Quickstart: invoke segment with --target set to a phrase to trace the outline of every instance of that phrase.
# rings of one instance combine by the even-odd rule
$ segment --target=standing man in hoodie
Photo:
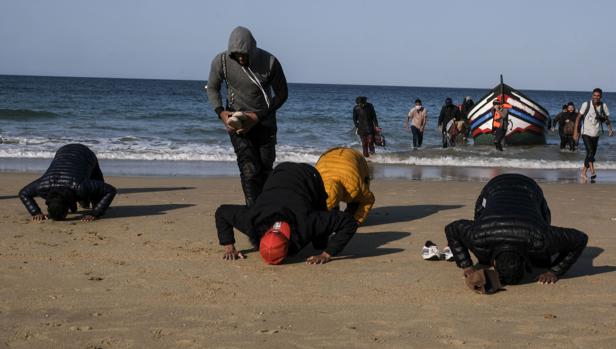
[[[212,61],[207,86],[208,99],[228,132],[237,158],[242,186],[247,206],[252,206],[261,192],[266,179],[272,171],[275,155],[276,135],[277,131],[276,112],[288,98],[287,82],[282,68],[275,56],[257,47],[256,41],[248,29],[238,26],[231,32],[227,50],[216,55]],[[238,128],[229,127],[228,120],[234,112],[243,112],[242,126]],[[221,91],[223,80],[226,88],[226,102],[223,106]]]

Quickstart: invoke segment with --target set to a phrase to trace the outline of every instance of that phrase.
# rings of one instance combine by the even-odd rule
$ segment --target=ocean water
[[[204,87],[206,81],[187,81],[8,76],[0,76],[0,162],[0,170],[38,170],[45,165],[23,166],[31,160],[52,158],[55,151],[63,144],[77,142],[90,146],[102,160],[116,161],[115,167],[156,162],[167,164],[166,175],[174,175],[174,164],[182,164],[183,174],[194,172],[202,173],[216,164],[222,168],[233,168],[235,157],[227,135],[208,102]],[[508,147],[502,153],[489,146],[462,145],[442,150],[440,134],[436,129],[438,114],[445,98],[450,96],[457,105],[467,95],[477,101],[492,85],[479,89],[304,84],[289,84],[289,100],[278,112],[278,134],[277,161],[297,161],[314,163],[322,152],[333,146],[349,146],[359,149],[361,145],[353,131],[352,110],[356,96],[365,95],[374,106],[387,141],[387,148],[377,147],[377,155],[371,158],[372,163],[405,166],[421,165],[434,167],[538,169],[572,170],[580,167],[584,156],[583,144],[578,152],[559,151],[558,133],[548,132],[547,145]],[[422,150],[411,150],[412,134],[403,128],[403,122],[416,97],[420,98],[430,113]],[[544,91],[522,90],[530,97],[547,109],[552,117],[559,112],[561,105],[571,100],[578,106],[590,98],[590,92]],[[616,169],[616,137],[608,138],[607,131],[600,141],[597,163],[599,169]],[[603,100],[616,111],[616,93],[605,93]],[[149,174],[146,165],[141,174]]]

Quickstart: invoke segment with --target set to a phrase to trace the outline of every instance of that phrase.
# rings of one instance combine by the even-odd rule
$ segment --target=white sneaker
[[[444,248],[442,254],[441,252],[441,256],[444,260],[449,261],[453,261],[454,256],[450,248],[448,246]]]
[[[440,259],[440,255],[438,247],[433,243],[430,241],[426,241],[426,242],[422,249],[422,258],[425,260],[438,260]]]

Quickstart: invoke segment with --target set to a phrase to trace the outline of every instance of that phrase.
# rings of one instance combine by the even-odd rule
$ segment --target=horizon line
[[[23,77],[61,78],[71,78],[94,79],[107,79],[130,80],[142,80],[165,81],[190,81],[207,83],[207,80],[193,79],[182,79],[160,78],[147,78],[125,77],[114,77],[92,76],[80,76],[58,75],[41,75],[19,74],[8,74],[0,73],[0,76]],[[290,84],[321,85],[355,86],[378,87],[393,87],[424,88],[447,89],[463,89],[484,90],[488,90],[492,88],[448,86],[421,86],[399,85],[362,84],[342,83],[327,83],[305,82],[287,82]],[[519,90],[534,91],[572,92],[588,92],[593,91],[571,90],[539,89],[526,88],[522,88]],[[605,93],[614,93],[614,91],[602,91]],[[493,86],[496,86],[501,83],[499,83]]]

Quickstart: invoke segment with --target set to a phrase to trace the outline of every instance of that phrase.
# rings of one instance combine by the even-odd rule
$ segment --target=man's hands
[[[306,263],[309,264],[324,264],[330,261],[331,261],[331,257],[328,253],[324,252],[323,251],[320,255],[312,256],[308,258],[307,257]]]
[[[220,117],[228,133],[246,134],[249,130],[259,122],[258,118],[255,112],[242,112],[247,116],[247,120],[243,121],[243,127],[237,130],[228,126],[228,118],[234,113],[230,111],[223,111],[220,113]]]
[[[81,221],[86,223],[94,221],[96,218],[95,216],[91,215],[84,215],[81,219]]]
[[[613,136],[613,130],[610,128],[608,131],[608,136],[611,137]]]
[[[543,284],[553,284],[557,282],[558,278],[553,272],[549,271],[546,272],[538,276],[538,283]]]
[[[229,245],[225,245],[224,248],[223,260],[231,260],[244,259],[246,258],[241,252],[236,250],[233,243]]]
[[[245,112],[243,113],[247,116],[247,120],[243,121],[242,128],[237,130],[236,131],[237,134],[244,134],[250,131],[250,129],[258,123],[258,118],[255,112]]]
[[[220,118],[223,123],[224,126],[228,133],[232,133],[236,130],[228,126],[228,119],[233,113],[234,112],[226,111],[222,111],[220,114]]]
[[[40,222],[48,219],[48,216],[42,213],[40,213],[32,216],[32,220],[35,221]]]

